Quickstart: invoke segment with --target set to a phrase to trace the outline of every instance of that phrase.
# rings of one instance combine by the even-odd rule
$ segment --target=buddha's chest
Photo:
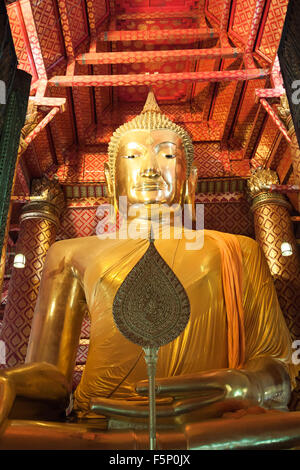
[[[170,269],[176,276],[185,289],[190,301],[192,310],[201,306],[205,310],[220,302],[222,296],[221,267],[219,249],[208,239],[201,250],[187,250],[185,240],[156,240],[155,245],[158,252]],[[93,260],[87,268],[84,279],[84,284],[88,306],[91,312],[95,311],[111,309],[117,291],[145,254],[149,246],[148,240],[130,240],[117,246],[113,244]],[[153,268],[145,271],[137,286],[141,293],[141,303],[150,302],[154,294],[160,290],[163,294],[167,295],[169,289],[161,290],[162,286],[157,281],[157,274]]]

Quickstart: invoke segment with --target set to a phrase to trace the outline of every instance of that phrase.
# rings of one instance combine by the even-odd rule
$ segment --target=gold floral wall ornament
[[[39,121],[39,114],[40,114],[37,109],[37,105],[34,102],[30,101],[28,103],[27,113],[26,116],[25,123],[21,131],[19,146],[19,153],[22,153],[27,149],[28,145],[25,141],[26,137],[34,130],[37,125]]]
[[[279,180],[276,172],[269,169],[258,168],[252,171],[252,174],[247,183],[248,190],[252,199],[256,196],[261,193],[269,192],[271,185],[275,184],[279,184]]]

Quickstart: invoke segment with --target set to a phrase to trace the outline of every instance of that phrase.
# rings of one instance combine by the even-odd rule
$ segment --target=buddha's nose
[[[149,167],[151,168],[147,168],[143,170],[142,169],[141,176],[144,177],[153,178],[157,178],[161,175],[160,171],[157,168],[153,167]]]
[[[148,149],[144,163],[143,168],[141,171],[141,176],[144,177],[153,178],[157,178],[162,175],[161,174],[160,170],[159,170],[157,162],[157,158],[153,149]]]

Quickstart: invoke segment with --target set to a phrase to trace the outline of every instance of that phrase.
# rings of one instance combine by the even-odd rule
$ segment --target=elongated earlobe
[[[107,186],[108,197],[112,200],[114,196],[113,186],[112,177],[111,179],[110,169],[108,163],[106,163],[105,162],[104,167],[105,178]]]
[[[186,181],[185,183],[184,204],[189,206],[185,208],[185,210],[189,210],[189,219],[193,222],[195,222],[196,218],[195,203],[195,192],[196,192],[198,177],[197,179],[198,174],[196,166],[192,166],[191,171],[189,177]]]

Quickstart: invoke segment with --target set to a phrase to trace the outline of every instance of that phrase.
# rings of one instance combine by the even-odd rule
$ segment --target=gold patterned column
[[[25,268],[13,268],[9,286],[8,298],[4,313],[3,324],[0,339],[6,343],[6,365],[11,367],[24,362],[30,333],[33,314],[37,297],[43,268],[47,252],[50,246],[55,242],[57,229],[59,224],[59,218],[64,205],[64,196],[57,181],[51,181],[45,178],[33,182],[30,202],[24,206],[20,220],[20,228],[18,240],[16,246],[16,252],[24,255],[26,259]]]
[[[276,173],[270,170],[258,169],[252,175],[248,182],[248,186],[252,200],[252,210],[254,214],[255,233],[256,238],[264,253],[274,280],[275,285],[280,305],[284,315],[293,340],[300,339],[300,268],[299,255],[290,215],[290,204],[284,195],[268,191],[268,187],[272,184],[278,184],[278,178]],[[283,242],[288,242],[292,247],[292,256],[282,256],[281,246]]]

